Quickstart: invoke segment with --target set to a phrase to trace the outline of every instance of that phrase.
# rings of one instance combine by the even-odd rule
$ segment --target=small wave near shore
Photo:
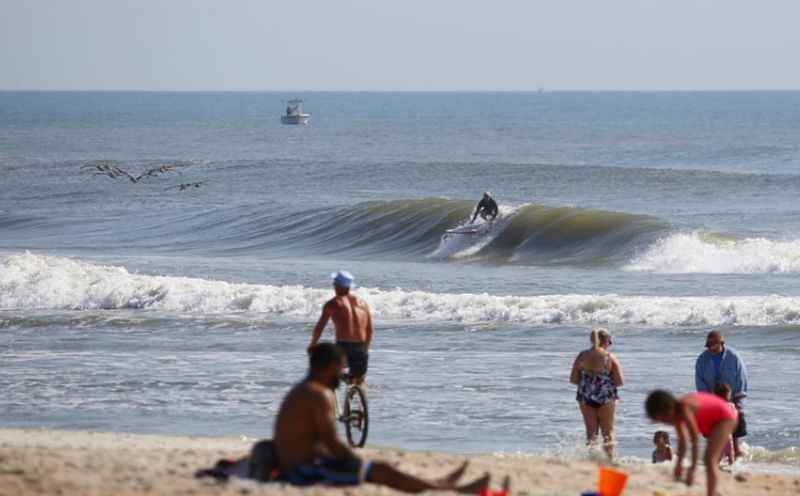
[[[330,290],[295,286],[245,284],[195,278],[133,274],[123,267],[93,264],[69,258],[22,253],[0,258],[0,310],[114,310],[125,309],[204,314],[237,313],[289,318],[314,318],[322,304],[330,295]],[[457,294],[395,289],[359,288],[358,294],[368,301],[379,318],[387,320],[481,323],[501,322],[547,324],[620,324],[673,327],[707,325],[800,325],[800,297],[770,295],[736,296],[630,296],[611,294],[559,294],[532,296],[508,296],[484,294]]]

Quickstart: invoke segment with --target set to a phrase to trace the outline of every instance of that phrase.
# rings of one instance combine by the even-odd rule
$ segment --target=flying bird
[[[195,188],[199,188],[206,181],[197,181],[199,182],[184,183],[166,188],[164,189],[167,190],[174,189],[178,189],[179,191],[183,191],[190,188],[194,187]]]
[[[175,166],[169,165],[164,165],[149,169],[137,176],[136,181],[140,180],[146,177],[155,177],[161,174],[174,171],[176,170]]]
[[[81,169],[95,169],[95,173],[100,174],[105,174],[111,171],[116,168],[111,161],[97,161],[96,162],[88,163],[82,166],[81,165]]]
[[[176,167],[172,165],[164,165],[148,169],[137,176],[134,176],[126,171],[116,166],[110,161],[98,161],[82,165],[80,169],[94,169],[94,174],[99,175],[105,175],[114,179],[125,176],[133,183],[137,183],[144,178],[149,177],[155,177],[164,173],[175,171]]]
[[[128,177],[133,183],[138,182],[138,179],[133,177],[132,175],[116,166],[112,162],[106,161],[97,162],[88,164],[86,164],[80,168],[85,169],[95,169],[94,174],[97,175],[105,175],[114,179],[123,176]]]

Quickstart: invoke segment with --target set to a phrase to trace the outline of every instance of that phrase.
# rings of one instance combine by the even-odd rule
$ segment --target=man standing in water
[[[321,316],[314,329],[309,349],[310,350],[317,344],[328,321],[332,319],[334,323],[336,336],[336,343],[344,349],[346,355],[352,381],[357,384],[363,384],[366,376],[368,365],[368,349],[371,343],[373,335],[373,325],[370,310],[364,301],[350,294],[354,279],[353,275],[346,271],[340,271],[332,275],[334,288],[336,296],[324,305]]]
[[[283,478],[293,485],[306,486],[317,484],[353,486],[366,482],[387,486],[404,492],[415,493],[432,490],[453,491],[468,494],[477,494],[489,484],[490,478],[488,474],[467,484],[457,484],[466,470],[466,463],[452,472],[437,480],[427,480],[399,471],[387,463],[362,459],[337,437],[334,409],[335,400],[333,392],[337,387],[346,362],[342,348],[331,343],[322,343],[309,348],[309,374],[303,381],[294,386],[282,402],[274,427],[274,447],[279,467]]]
[[[699,355],[696,362],[696,390],[713,394],[717,384],[727,384],[731,389],[733,402],[738,412],[738,425],[733,433],[734,443],[734,451],[737,458],[741,455],[739,439],[747,435],[747,428],[743,408],[744,400],[747,396],[748,382],[748,376],[746,367],[740,355],[732,348],[725,346],[725,341],[721,331],[713,330],[707,336],[705,345],[706,350]]]
[[[489,220],[490,216],[492,221],[496,218],[499,212],[498,206],[496,202],[492,197],[490,192],[485,191],[482,198],[477,205],[471,223],[474,223],[479,214],[484,220]]]

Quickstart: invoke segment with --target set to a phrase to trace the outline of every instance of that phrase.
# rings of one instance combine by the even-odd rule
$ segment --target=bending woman
[[[615,453],[614,423],[618,397],[617,388],[624,384],[622,369],[617,358],[606,350],[612,343],[611,337],[607,330],[602,328],[594,328],[591,333],[592,347],[579,353],[574,362],[569,381],[577,386],[577,401],[586,426],[587,445],[591,446],[596,443],[598,432],[602,431],[604,449],[609,458],[613,458]]]
[[[677,398],[667,391],[657,390],[650,393],[645,404],[647,414],[650,419],[675,427],[678,437],[677,459],[674,474],[676,480],[683,480],[683,468],[682,463],[687,449],[687,437],[691,442],[691,464],[686,474],[685,483],[690,486],[693,484],[699,453],[699,439],[698,432],[707,437],[707,441],[704,458],[707,482],[707,496],[717,496],[718,467],[721,454],[738,423],[738,413],[728,402],[714,395],[702,392],[689,394],[681,398]]]

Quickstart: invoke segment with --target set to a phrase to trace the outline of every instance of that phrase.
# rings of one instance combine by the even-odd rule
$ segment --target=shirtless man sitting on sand
[[[430,490],[446,490],[469,494],[477,494],[490,483],[488,474],[470,483],[459,486],[458,482],[466,468],[466,463],[441,479],[429,481],[399,471],[385,462],[362,460],[337,436],[334,406],[335,399],[333,391],[337,388],[346,363],[343,348],[331,343],[321,343],[310,348],[310,372],[306,379],[292,388],[281,405],[274,428],[274,441],[275,451],[283,478],[292,484],[305,486],[319,483],[331,485],[356,485],[365,481],[386,486],[406,492],[417,493]]]
[[[336,296],[324,305],[321,316],[314,329],[308,350],[317,344],[325,327],[331,318],[334,322],[336,334],[336,343],[342,347],[345,351],[352,381],[357,384],[363,384],[366,376],[368,365],[368,351],[373,335],[373,325],[370,310],[366,302],[350,294],[354,279],[353,275],[346,271],[340,271],[332,275]]]

